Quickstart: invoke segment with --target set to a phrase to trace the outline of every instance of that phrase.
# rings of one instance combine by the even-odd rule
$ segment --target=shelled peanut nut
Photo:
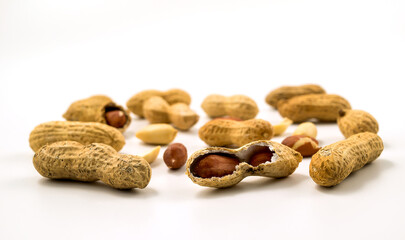
[[[292,135],[303,135],[308,136],[314,138],[316,138],[317,134],[317,129],[315,124],[311,122],[305,122],[300,124],[299,124],[295,130],[294,131]]]
[[[312,118],[317,119],[322,122],[327,122],[336,121],[338,117],[339,110],[344,109],[349,109],[351,108],[350,104],[347,100],[340,96],[331,94],[310,94],[308,95],[303,95],[294,97],[287,100],[283,100],[279,101],[277,107],[279,112],[282,117],[286,117],[290,119],[294,122],[302,122]]]
[[[127,102],[127,108],[136,115],[143,118],[144,116],[143,107],[144,101],[145,101],[151,97],[156,96],[162,97],[166,102],[170,105],[177,103],[184,103],[188,105],[190,104],[191,100],[191,98],[189,94],[183,90],[179,89],[171,89],[167,91],[149,90],[145,90],[138,93],[131,97]]]
[[[122,132],[130,125],[131,119],[130,115],[124,110],[122,106],[118,105],[112,101],[112,99],[106,96],[102,95],[96,95],[88,98],[76,101],[71,104],[67,110],[63,115],[64,118],[69,121],[96,122],[103,123],[111,126],[116,128]]]
[[[267,121],[260,119],[254,119],[243,121],[237,121],[225,119],[215,119],[208,122],[199,129],[199,135],[200,139],[210,146],[233,146],[240,147],[250,142],[260,140],[270,140],[273,136],[273,129],[271,124]]]
[[[34,128],[31,132],[29,138],[30,147],[35,152],[45,145],[60,141],[76,141],[82,144],[99,143],[103,143],[111,146],[119,152],[125,144],[125,139],[121,132],[115,128],[102,123],[92,122],[63,121],[62,121],[53,121],[49,122],[43,123]]]
[[[180,168],[186,163],[187,159],[187,150],[186,148],[183,144],[179,143],[171,143],[164,152],[163,159],[168,168],[173,169],[178,169]]]
[[[360,169],[365,165],[377,159],[383,151],[384,147],[382,139],[377,134],[368,132],[364,132],[353,135],[344,140],[335,143],[324,147],[315,154],[312,157],[309,168],[310,175],[314,182],[322,186],[329,187],[334,186],[340,183],[350,175],[351,173]]]
[[[213,94],[206,97],[203,102],[201,106],[206,113],[209,117],[214,118],[225,116],[228,116],[242,119],[243,120],[253,119],[257,115],[258,111],[258,107],[254,100],[247,96],[243,95],[235,95],[228,97],[216,94]]]
[[[87,182],[93,182],[99,180],[114,188],[120,189],[145,188],[149,183],[151,176],[151,169],[148,163],[142,157],[131,155],[117,153],[112,147],[101,143],[93,143],[86,146],[74,141],[62,141],[46,145],[39,149],[34,156],[33,161],[34,167],[42,176],[53,179],[69,179]]]
[[[285,138],[281,143],[293,149],[298,152],[304,157],[309,157],[316,153],[320,148],[318,145],[319,144],[317,140],[311,137],[310,137],[303,135],[295,135]]]
[[[302,156],[297,152],[290,148],[281,144],[271,141],[261,141],[252,142],[237,149],[233,149],[217,147],[210,147],[197,151],[191,155],[187,161],[187,174],[193,182],[202,186],[221,188],[230,187],[238,183],[248,176],[259,176],[277,178],[286,177],[293,173],[302,160]]]
[[[146,100],[143,105],[144,117],[151,123],[172,123],[174,127],[175,127],[181,130],[187,130],[197,123],[199,119],[199,115],[192,111],[187,104],[183,103],[177,103],[170,105],[161,97],[157,96],[153,96]]]
[[[277,105],[280,100],[286,100],[296,96],[311,94],[319,94],[326,93],[324,89],[321,86],[313,84],[305,84],[307,85],[293,86],[283,86],[276,89],[270,92],[266,97],[265,101],[270,105],[275,108],[277,108]]]
[[[137,132],[136,133],[136,137],[143,141],[144,142],[150,144],[159,144],[164,145],[168,144],[172,142],[176,136],[178,131],[168,124],[151,124],[141,129]]]
[[[284,133],[291,124],[293,123],[292,120],[288,119],[289,118],[284,118],[281,122],[275,125],[273,125],[274,135],[274,136],[278,136]]]

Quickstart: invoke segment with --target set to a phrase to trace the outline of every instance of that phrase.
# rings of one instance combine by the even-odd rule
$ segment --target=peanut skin
[[[148,163],[142,157],[124,154],[119,154],[111,147],[107,145],[99,143],[93,143],[85,146],[77,142],[71,141],[61,141],[43,147],[34,155],[33,162],[35,168],[42,176],[53,179],[69,179],[86,182],[93,182],[99,180],[114,188],[120,189],[145,188],[149,183],[151,176],[151,169]]]
[[[382,139],[376,134],[368,132],[353,135],[346,139],[324,147],[315,154],[310,162],[309,173],[314,182],[322,186],[329,187],[334,186],[340,183],[345,179],[353,172],[358,170],[367,164],[377,159],[382,152],[384,147]]]
[[[273,136],[273,129],[271,124],[267,121],[260,119],[254,119],[243,121],[238,121],[223,119],[216,119],[206,123],[206,124],[199,129],[199,137],[207,144],[211,146],[235,146],[240,147],[250,142],[258,140],[270,140]]]
[[[183,144],[179,143],[171,143],[164,152],[163,159],[168,168],[173,169],[178,169],[180,168],[186,163],[187,159],[187,150],[186,148]]]

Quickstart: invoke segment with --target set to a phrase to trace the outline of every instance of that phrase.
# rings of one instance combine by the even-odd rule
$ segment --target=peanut
[[[161,97],[170,105],[177,103],[184,103],[188,105],[190,104],[191,100],[191,99],[190,95],[186,92],[182,90],[178,89],[171,89],[169,90],[164,92],[156,90],[148,90],[142,91],[136,94],[127,101],[127,108],[136,115],[143,118],[144,116],[143,105],[145,100],[149,99],[151,97],[155,96],[159,96]]]
[[[75,141],[63,141],[50,144],[40,148],[33,158],[33,163],[35,168],[42,176],[53,179],[69,179],[87,182],[93,182],[99,180],[114,188],[120,189],[145,188],[149,183],[151,176],[151,169],[148,163],[142,157],[124,154],[119,154],[110,146],[100,143],[93,143],[85,146]]]
[[[164,152],[163,159],[168,168],[173,169],[178,169],[180,168],[186,163],[187,159],[187,150],[186,148],[183,144],[179,143],[171,143]]]
[[[363,132],[367,132],[378,133],[379,127],[377,120],[370,114],[364,111],[360,110],[351,110],[348,109],[339,111],[339,116],[337,121],[339,128],[343,135],[347,138],[355,134]]]
[[[160,144],[164,145],[168,144],[173,141],[176,136],[178,131],[168,124],[151,124],[143,128],[136,133],[136,137],[143,141],[144,142],[150,144]]]
[[[155,96],[148,99],[144,102],[143,110],[145,118],[151,123],[172,123],[174,127],[175,127],[181,130],[187,130],[193,126],[199,119],[199,116],[195,112],[191,110],[187,104],[181,103],[177,103],[170,105],[161,97]]]
[[[150,151],[146,153],[142,156],[149,164],[153,163],[157,158],[161,148],[162,147],[158,146],[154,148]]]
[[[79,100],[71,104],[68,109],[63,116],[66,120],[71,121],[94,122],[104,123],[116,128],[122,132],[130,125],[131,119],[129,114],[120,106],[113,102],[111,98],[103,95],[96,95],[85,99]]]
[[[292,120],[288,119],[289,118],[284,118],[279,124],[273,125],[274,135],[274,136],[278,136],[284,133],[291,124],[293,123]]]
[[[244,95],[236,95],[228,97],[220,95],[214,94],[206,97],[203,102],[201,106],[208,116],[212,118],[220,117],[224,116],[228,116],[243,119],[241,120],[246,120],[254,118],[258,112],[258,107],[254,100]]]
[[[314,118],[320,121],[325,122],[336,121],[338,117],[339,110],[344,109],[350,109],[351,107],[349,102],[345,99],[340,96],[336,95],[328,94],[310,94],[308,95],[297,96],[286,100],[282,100],[278,102],[278,110],[281,116],[289,118],[294,122],[302,122],[309,119]]]
[[[314,123],[310,122],[306,122],[299,124],[297,128],[295,130],[292,135],[304,135],[312,138],[316,138],[317,134],[317,129]]]
[[[315,154],[310,162],[309,173],[314,182],[322,186],[329,187],[336,185],[340,183],[353,172],[358,170],[367,164],[378,158],[382,152],[384,147],[382,140],[376,133],[364,132],[353,135],[346,139],[324,147]]]
[[[203,126],[199,130],[199,137],[207,144],[211,146],[234,146],[239,147],[244,145],[250,142],[258,140],[270,140],[273,136],[273,129],[271,124],[267,121],[260,119],[254,119],[243,121],[238,121],[223,119],[216,119],[208,122]]]
[[[121,132],[115,128],[102,123],[90,122],[62,121],[53,121],[49,122],[43,123],[35,127],[30,134],[29,140],[30,146],[35,153],[38,149],[45,145],[60,141],[76,141],[82,144],[99,143],[108,144],[118,151],[125,145],[125,139]]]
[[[315,139],[311,137],[304,135],[295,135],[288,137],[282,141],[282,145],[283,144],[293,149],[298,152],[304,157],[309,157],[316,153],[320,148],[318,145],[318,141]]]
[[[192,154],[187,161],[187,174],[193,182],[202,186],[221,188],[230,187],[238,183],[248,176],[259,176],[277,178],[286,177],[293,173],[302,160],[302,156],[297,152],[286,146],[275,142],[261,140],[252,142],[237,149],[233,149],[216,147],[211,147],[200,150]]]
[[[321,86],[313,84],[306,84],[308,85],[294,86],[283,86],[272,91],[267,95],[265,99],[267,103],[277,109],[277,105],[280,100],[286,100],[296,96],[311,94],[320,94],[325,93],[325,91]]]

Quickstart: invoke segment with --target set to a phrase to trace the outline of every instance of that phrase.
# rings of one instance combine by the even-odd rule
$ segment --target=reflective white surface
[[[405,239],[404,154],[402,150],[404,132],[403,87],[399,85],[405,78],[405,30],[404,1],[212,1],[71,1],[63,3],[53,1],[25,2],[0,0],[0,196],[0,239],[141,239],[145,238],[184,239],[389,239]],[[349,100],[353,108],[370,112],[380,123],[380,134],[386,147],[379,159],[355,173],[335,188],[323,188],[316,185],[308,175],[309,158],[304,159],[294,174],[287,178],[277,180],[250,176],[232,188],[221,190],[205,188],[196,185],[184,174],[185,168],[171,172],[162,161],[164,146],[156,162],[152,164],[152,180],[144,190],[117,191],[100,182],[92,183],[47,180],[38,174],[32,166],[33,153],[28,144],[29,133],[37,125],[46,121],[59,120],[71,102],[95,94],[107,94],[122,106],[135,93],[147,89],[183,88],[192,95],[192,107],[201,115],[200,121],[189,132],[180,132],[174,141],[184,143],[190,153],[207,146],[198,138],[198,130],[208,119],[200,107],[202,100],[209,94],[247,94],[259,104],[259,117],[276,124],[283,118],[263,101],[267,93],[281,85],[319,83],[330,93],[337,93]],[[125,134],[127,143],[122,153],[141,154],[153,148],[134,137],[136,131],[148,123],[144,120],[135,119]],[[336,124],[317,124],[319,141],[322,146],[344,139]],[[283,136],[272,139],[279,142],[292,133],[297,125],[292,125]]]

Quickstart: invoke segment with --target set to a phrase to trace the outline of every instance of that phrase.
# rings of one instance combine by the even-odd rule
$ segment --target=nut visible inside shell
[[[118,108],[111,107],[107,107],[105,110],[105,119],[108,125],[109,125],[116,128],[120,128],[124,127],[127,121],[127,117],[125,113],[121,110]]]

